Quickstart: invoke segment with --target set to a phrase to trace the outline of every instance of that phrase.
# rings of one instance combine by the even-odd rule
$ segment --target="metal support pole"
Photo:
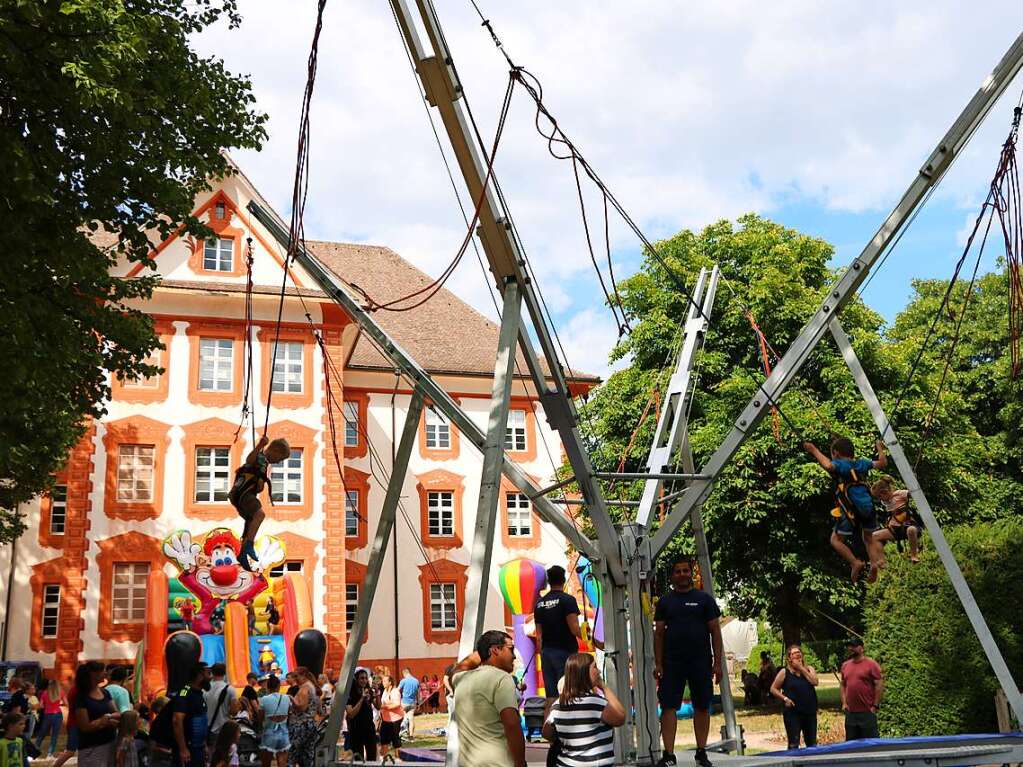
[[[850,342],[838,319],[834,318],[830,323],[829,328],[870,411],[876,425],[914,501],[937,552],[998,681],[1018,718],[1023,716],[1023,697],[1014,679],[933,513],[928,501],[892,427]]]
[[[500,492],[501,471],[515,360],[516,341],[521,323],[521,298],[517,285],[511,280],[504,290],[502,317],[493,382],[486,440],[483,452],[483,465],[469,570],[465,593],[465,608],[463,613],[458,655],[459,660],[471,654],[478,634],[485,622],[486,605],[494,542],[494,532]],[[459,748],[457,726],[451,710],[448,717],[446,761],[447,767],[457,767]]]
[[[645,615],[643,596],[653,566],[647,541],[643,537],[643,528],[635,523],[623,527],[622,538],[623,562],[627,576],[628,613],[633,679],[635,717],[636,761],[638,765],[654,765],[661,756],[660,727],[654,677],[654,654],[652,617]]]
[[[634,724],[635,720],[629,658],[629,647],[626,614],[626,588],[624,584],[616,584],[609,575],[605,560],[594,563],[594,571],[602,586],[602,598],[601,611],[603,616],[605,641],[604,658],[604,677],[621,700],[626,710],[626,724],[614,730],[615,763],[625,763],[635,758]],[[619,556],[616,551],[613,556]]]
[[[392,530],[406,475],[409,459],[417,436],[420,417],[424,402],[422,393],[418,389],[413,392],[404,423],[401,439],[396,453],[370,554],[370,559],[349,638],[329,719],[317,755],[317,767],[326,767],[336,761],[336,754],[347,700],[351,690],[354,674],[368,627],[370,613]]]
[[[1023,34],[1020,34],[938,144],[902,197],[873,238],[832,287],[819,308],[790,346],[762,386],[752,398],[719,447],[700,471],[712,479],[694,481],[692,493],[684,496],[656,533],[651,543],[655,554],[664,548],[695,506],[703,502],[710,492],[713,481],[734,456],[749,434],[779,399],[826,332],[828,324],[856,294],[874,265],[903,228],[927,194],[936,184],[994,104],[1023,65]]]
[[[484,449],[482,475],[465,596],[465,608],[461,631],[458,657],[463,658],[471,653],[477,637],[485,622],[486,599],[493,552],[495,523],[500,493],[501,471],[515,360],[516,340],[520,324],[520,294],[516,285],[512,282],[505,287],[501,326],[493,381],[486,442]]]
[[[703,344],[712,310],[720,271],[715,265],[709,275],[706,269],[702,269],[693,292],[693,297],[684,327],[684,337],[676,366],[668,385],[647,463],[647,473],[649,477],[645,483],[637,521],[641,525],[649,525],[654,510],[659,503],[658,498],[672,457],[678,449],[687,430],[686,406],[696,356]],[[691,470],[685,479],[694,479]]]

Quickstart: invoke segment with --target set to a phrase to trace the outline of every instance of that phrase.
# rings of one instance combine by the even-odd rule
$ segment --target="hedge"
[[[895,737],[997,731],[993,698],[999,686],[961,605],[933,547],[925,549],[917,566],[890,548],[889,566],[875,585],[868,590],[865,615],[867,653],[882,665],[886,682],[886,696],[878,716],[882,735]],[[1017,682],[1023,679],[1023,521],[1005,520],[954,529],[946,535],[967,581]]]

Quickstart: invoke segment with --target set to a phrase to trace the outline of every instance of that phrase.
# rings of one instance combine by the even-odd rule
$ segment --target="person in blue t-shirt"
[[[870,568],[867,580],[872,583],[877,579],[878,573],[885,564],[883,543],[872,535],[879,527],[867,476],[872,469],[882,469],[888,466],[884,443],[879,439],[876,443],[878,458],[872,461],[854,458],[854,448],[851,440],[845,437],[836,437],[830,444],[831,459],[827,457],[811,442],[804,442],[804,449],[832,476],[837,505],[832,513],[836,521],[830,540],[832,546],[851,567],[851,579],[855,584],[866,565],[855,554],[847,543],[858,530],[869,557]]]
[[[403,671],[403,676],[398,685],[401,696],[402,706],[405,712],[405,717],[402,728],[410,740],[414,735],[414,722],[415,712],[418,701],[418,695],[420,684],[419,680],[412,674],[410,668],[406,667]]]

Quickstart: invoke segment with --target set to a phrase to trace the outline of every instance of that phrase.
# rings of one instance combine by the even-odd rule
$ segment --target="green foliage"
[[[753,647],[750,653],[747,668],[752,671],[759,672],[760,654],[766,651],[775,665],[779,669],[785,665],[787,654],[786,647],[779,641],[768,641],[759,643]],[[821,659],[815,653],[809,643],[801,643],[805,663],[819,672],[827,670],[823,667]]]
[[[894,559],[868,596],[866,644],[870,655],[882,665],[886,681],[886,696],[879,717],[882,733],[889,736],[929,735],[995,731],[996,722],[993,698],[999,686],[936,553],[930,548],[923,552],[920,564],[914,566],[905,558]],[[1016,519],[960,527],[948,533],[949,542],[1015,679],[1023,679],[1023,615],[1018,607],[1023,601],[1023,521]]]
[[[171,0],[80,0],[60,2],[24,0],[0,5],[0,175],[3,179],[3,225],[0,229],[0,311],[5,319],[0,349],[5,368],[0,388],[0,507],[13,509],[45,488],[83,431],[87,418],[100,416],[109,390],[106,371],[125,378],[154,372],[143,360],[159,344],[149,319],[133,308],[152,294],[153,278],[125,279],[109,276],[115,266],[144,260],[155,244],[181,227],[201,237],[205,228],[189,215],[195,195],[208,187],[207,180],[230,172],[222,148],[260,146],[265,117],[253,111],[250,82],[226,71],[221,60],[200,57],[189,47],[189,36],[224,17],[233,26],[239,21],[234,0],[203,0],[197,4]],[[0,521],[0,540],[10,539],[22,530],[18,516],[10,514]]]
[[[888,331],[879,316],[856,298],[843,311],[843,324],[912,461],[918,462],[920,479],[942,524],[950,525],[1016,515],[1023,511],[1019,425],[1023,412],[1021,384],[1008,382],[1007,296],[1004,274],[980,279],[971,298],[964,334],[940,400],[937,396],[955,319],[943,317],[904,396],[899,396],[948,282],[918,281],[914,298]],[[728,597],[730,610],[741,617],[762,617],[781,628],[786,641],[796,641],[805,626],[814,640],[846,636],[842,626],[862,627],[864,587],[849,584],[847,568],[829,546],[833,498],[828,477],[801,449],[799,436],[780,418],[777,440],[769,417],[758,425],[719,477],[703,510],[718,586]],[[698,233],[683,231],[657,246],[685,285],[692,287],[700,268],[717,263],[723,274],[704,351],[700,359],[689,433],[698,466],[713,453],[764,378],[756,337],[742,308],[747,305],[773,347],[783,353],[814,312],[838,274],[827,267],[833,251],[829,244],[750,214],[735,223],[720,221]],[[597,470],[615,470],[654,387],[667,383],[688,301],[660,263],[648,255],[642,271],[620,284],[624,303],[633,317],[634,332],[621,340],[611,356],[631,363],[592,394],[585,408]],[[852,438],[859,456],[872,457],[877,431],[836,347],[826,338],[815,350],[781,400],[781,408],[802,435],[824,447],[833,432]],[[642,470],[656,422],[651,416],[638,431],[626,461],[626,470]],[[662,558],[662,564],[680,552],[693,553],[692,539],[683,531]],[[639,483],[624,488],[625,497],[639,498]],[[953,306],[961,305],[966,289],[959,284]]]

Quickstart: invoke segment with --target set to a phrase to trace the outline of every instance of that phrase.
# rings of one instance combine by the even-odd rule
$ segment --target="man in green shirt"
[[[453,717],[457,727],[459,752],[459,764],[463,767],[525,767],[525,744],[520,722],[516,685],[512,673],[514,666],[514,643],[509,635],[501,631],[487,631],[477,640],[475,652],[455,666],[451,680],[454,691],[454,710]]]

